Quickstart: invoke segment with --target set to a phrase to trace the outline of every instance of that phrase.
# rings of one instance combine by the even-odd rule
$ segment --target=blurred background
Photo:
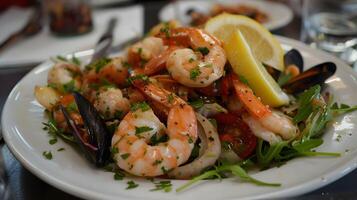
[[[357,0],[263,0],[173,1],[113,0],[0,0],[0,113],[7,97],[13,86],[27,73],[37,65],[50,57],[69,54],[74,52],[89,50],[93,48],[100,37],[107,28],[110,19],[116,18],[117,23],[114,33],[114,46],[120,45],[133,38],[144,35],[153,26],[161,21],[176,19],[184,25],[202,26],[209,18],[223,12],[245,15],[258,21],[275,34],[302,41],[314,48],[320,49],[340,58],[357,71]],[[2,184],[0,184],[0,199],[78,199],[45,183],[26,170],[12,155],[6,145],[1,144],[0,171]],[[355,171],[341,179],[323,188],[295,199],[354,199],[357,191],[354,185],[357,179],[357,172]]]

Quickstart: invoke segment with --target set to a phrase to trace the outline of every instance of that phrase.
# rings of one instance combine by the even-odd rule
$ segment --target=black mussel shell
[[[89,135],[92,137],[94,136],[96,147],[97,145],[96,158],[96,162],[95,162],[98,167],[103,166],[110,157],[110,152],[111,138],[112,136],[109,131],[108,131],[104,122],[97,111],[91,103],[87,99],[77,92],[73,93],[80,114],[82,117],[85,126]]]
[[[326,62],[315,66],[307,70],[295,77],[288,81],[283,87],[285,91],[292,94],[302,92],[306,89],[318,84],[321,85],[325,82],[325,80],[332,76],[336,71],[336,66],[334,63],[330,62]]]
[[[281,73],[282,72],[270,66],[263,63],[263,65],[269,74],[276,80],[278,80],[279,77]]]
[[[77,143],[87,159],[91,162],[95,164],[96,160],[94,153],[97,149],[97,148],[90,144],[85,142],[81,136],[80,130],[70,116],[67,111],[66,108],[61,105],[60,108],[66,120],[69,127],[70,128]]]
[[[300,72],[304,71],[303,70],[304,62],[303,63],[303,58],[301,54],[298,50],[294,49],[291,49],[291,50],[286,53],[285,53],[284,57],[284,61],[285,67],[286,67],[293,64],[294,65],[296,65],[298,67]]]

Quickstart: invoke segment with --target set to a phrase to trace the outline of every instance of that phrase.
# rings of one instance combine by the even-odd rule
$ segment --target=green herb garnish
[[[132,189],[138,187],[139,185],[133,181],[128,181],[127,184],[128,185],[126,189]]]
[[[190,79],[192,80],[196,80],[197,78],[201,73],[201,72],[198,66],[196,66],[196,67],[190,70]]]
[[[203,55],[207,55],[209,53],[209,49],[206,47],[198,47],[197,50],[198,51]]]
[[[150,106],[145,102],[137,102],[139,103],[135,103],[131,105],[131,111],[135,111],[139,109],[141,109],[142,113],[143,112],[150,110]]]
[[[51,151],[44,151],[42,155],[47,159],[50,160],[53,158],[52,155]]]
[[[144,132],[147,132],[153,130],[153,128],[146,126],[142,126],[140,127],[135,127],[135,134],[140,134]]]
[[[120,155],[122,159],[126,160],[130,155],[130,153],[127,153]]]
[[[163,190],[165,192],[170,192],[172,190],[172,186],[171,181],[160,181],[158,182],[152,182],[155,184],[155,188],[154,188],[149,191],[156,191]]]
[[[193,108],[197,109],[201,108],[204,104],[204,103],[202,99],[198,99],[190,102],[189,103]]]
[[[114,180],[123,180],[125,176],[125,174],[124,173],[120,171],[116,171],[113,176]]]

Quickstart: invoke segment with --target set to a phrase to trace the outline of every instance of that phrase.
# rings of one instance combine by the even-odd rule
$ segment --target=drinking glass
[[[303,24],[302,41],[310,44],[320,49],[333,53],[346,61],[350,64],[353,64],[357,59],[357,50],[355,49],[357,45],[357,0],[304,0],[303,4],[302,15]]]

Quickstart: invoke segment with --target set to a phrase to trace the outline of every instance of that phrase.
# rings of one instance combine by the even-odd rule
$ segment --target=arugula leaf
[[[209,170],[211,171],[207,171],[200,175],[195,177],[189,181],[178,188],[177,187],[176,192],[180,192],[184,190],[192,185],[197,182],[201,180],[207,179],[209,178],[216,177],[220,179],[221,179],[221,175],[215,170]]]
[[[212,170],[207,171],[200,175],[195,177],[183,185],[176,189],[176,192],[180,192],[180,191],[184,190],[195,183],[201,180],[213,178],[217,178],[222,179],[222,175],[221,174],[225,172],[228,172],[240,178],[245,181],[253,183],[257,185],[264,186],[271,186],[275,187],[277,186],[281,186],[281,184],[279,183],[269,183],[258,180],[250,176],[249,175],[242,167],[236,164],[230,165],[232,164],[223,164],[219,166]]]
[[[277,143],[271,145],[265,148],[263,147],[264,143],[262,139],[259,139],[256,151],[257,158],[259,165],[263,167],[264,168],[269,166],[272,161],[276,158],[279,158],[280,154],[284,147],[287,147],[289,142],[288,141],[284,141]]]
[[[340,105],[339,107],[338,103],[334,103],[331,107],[331,111],[336,115],[340,115],[343,114],[357,110],[357,105],[353,106],[351,106],[344,104],[340,104]]]
[[[302,152],[311,151],[311,149],[315,148],[319,146],[323,143],[323,140],[319,138],[320,139],[313,139],[307,140],[303,142],[294,143],[292,146],[295,150],[302,153]]]
[[[319,85],[315,85],[304,92],[299,96],[298,100],[299,106],[298,111],[296,115],[293,119],[293,122],[296,124],[300,122],[305,120],[311,114],[313,110],[312,101],[320,96],[321,87]]]

